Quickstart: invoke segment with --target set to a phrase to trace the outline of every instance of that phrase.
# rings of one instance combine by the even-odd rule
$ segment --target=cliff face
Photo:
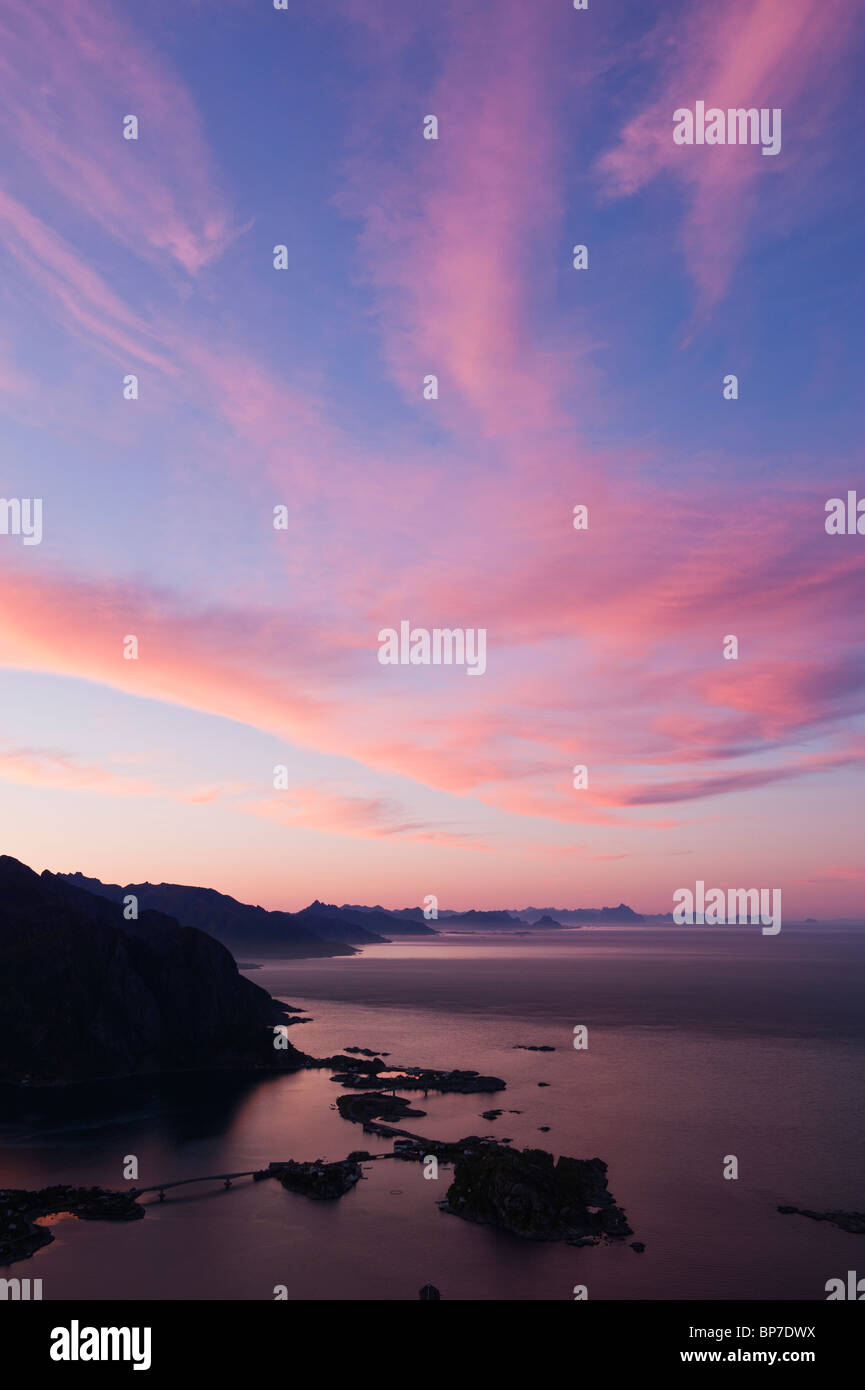
[[[287,1013],[267,992],[240,976],[232,956],[219,942],[158,912],[143,911],[137,921],[124,921],[121,907],[46,872],[39,876],[19,862],[0,856],[0,1081],[42,1083],[78,1081],[152,1072],[249,1066],[292,1070],[305,1064],[305,1056],[289,1045],[275,1050],[272,1029]]]

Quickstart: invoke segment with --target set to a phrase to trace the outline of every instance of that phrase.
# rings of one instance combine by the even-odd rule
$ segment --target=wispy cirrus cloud
[[[194,804],[213,803],[247,795],[254,789],[251,783],[234,780],[212,783],[186,783],[159,777],[142,778],[101,763],[86,762],[62,749],[8,746],[0,747],[0,781],[16,785],[51,789],[59,791],[92,792],[106,797],[139,798],[154,798]],[[110,756],[108,762],[140,762],[142,758],[126,755],[121,760]]]
[[[862,14],[842,0],[733,0],[721,6],[710,0],[697,3],[667,8],[630,56],[649,73],[648,90],[637,111],[627,119],[616,142],[596,161],[601,188],[610,199],[633,196],[663,174],[677,179],[683,197],[681,244],[687,267],[699,291],[698,313],[705,314],[723,295],[755,229],[756,217],[775,226],[778,208],[786,225],[813,215],[816,179],[833,154],[833,118],[856,76],[855,39],[862,31]],[[699,101],[722,108],[781,108],[787,142],[778,158],[763,158],[755,148],[679,146],[673,143],[673,111]]]
[[[63,750],[7,747],[0,748],[0,780],[17,785],[64,790],[83,790],[124,797],[152,796],[158,792],[158,785],[152,780],[133,778],[96,764],[85,764]]]
[[[129,309],[123,301],[66,241],[20,203],[0,189],[0,225],[4,251],[15,263],[19,276],[35,288],[44,307],[73,334],[118,360],[127,361],[131,358],[170,373],[175,370],[170,358],[158,350],[153,329]]]
[[[429,685],[420,671],[394,683],[376,661],[376,623],[369,622],[365,641],[355,616],[355,641],[345,641],[345,626],[330,629],[310,614],[184,604],[181,596],[136,585],[123,588],[5,571],[7,602],[0,627],[4,665],[96,679],[114,688],[228,717],[316,749],[352,757],[372,771],[408,777],[419,784],[523,815],[624,826],[628,808],[713,797],[850,764],[858,755],[852,745],[840,756],[785,756],[791,740],[817,739],[865,709],[865,680],[860,665],[844,656],[848,618],[840,613],[837,656],[816,667],[785,652],[784,632],[761,635],[760,666],[721,660],[722,622],[702,658],[693,659],[694,620],[677,628],[677,613],[642,614],[641,650],[665,651],[660,670],[636,660],[626,633],[611,647],[610,635],[585,603],[573,627],[593,665],[584,693],[572,685],[563,634],[538,659],[544,685],[526,674],[532,646],[500,624],[499,672],[488,670],[482,695],[473,683],[450,680],[444,705],[440,682]],[[573,796],[569,767],[587,759],[595,769],[589,791]],[[139,661],[122,660],[122,637],[134,631],[142,644]],[[702,775],[684,780],[674,770],[687,762],[705,764]],[[626,763],[647,769],[638,782],[615,770]],[[801,611],[792,589],[787,628]],[[759,623],[759,604],[750,619]]]
[[[558,168],[566,136],[549,97],[550,86],[560,82],[554,10],[506,0],[445,14],[448,33],[460,39],[449,46],[420,106],[412,89],[390,78],[356,109],[351,153],[344,166],[345,186],[335,199],[338,208],[362,223],[358,246],[362,277],[374,294],[375,312],[390,370],[409,396],[416,399],[425,374],[438,375],[444,416],[491,438],[564,428],[571,424],[561,399],[587,349],[571,326],[567,341],[539,343],[531,324],[539,308],[527,291],[528,277],[539,255],[550,258],[542,283],[551,298],[563,205]],[[421,138],[423,113],[440,113],[439,140]],[[409,122],[407,137],[394,146],[393,129]],[[375,83],[383,81],[376,64]]]
[[[274,792],[272,798],[247,801],[240,807],[244,812],[273,820],[288,827],[323,830],[327,832],[364,838],[380,838],[431,844],[486,853],[490,848],[478,835],[415,821],[391,798],[348,793],[316,785],[302,784]]]
[[[172,72],[164,53],[158,55],[117,6],[90,0],[65,0],[59,7],[50,0],[4,0],[0,10],[0,115],[7,142],[21,154],[15,177],[41,178],[46,195],[63,198],[81,220],[91,219],[135,254],[194,275],[223,252],[235,233],[228,201],[221,191],[201,119],[183,83]],[[140,140],[127,142],[122,135],[122,119],[129,113],[140,119]]]

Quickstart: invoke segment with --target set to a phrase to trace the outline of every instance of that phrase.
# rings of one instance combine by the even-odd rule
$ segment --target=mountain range
[[[554,928],[559,926],[589,923],[608,923],[631,924],[672,922],[672,913],[650,914],[639,914],[623,902],[616,907],[582,908],[533,907],[504,909],[459,911],[443,908],[438,909],[437,920],[440,929],[451,930],[462,927],[493,930],[532,927]],[[362,913],[375,912],[406,920],[422,922],[426,919],[420,907],[401,909],[366,908],[354,904],[352,909]]]
[[[156,910],[210,934],[225,945],[237,959],[245,962],[262,959],[324,957],[355,954],[358,948],[387,942],[396,936],[434,936],[437,930],[505,931],[525,928],[547,930],[590,923],[641,924],[672,922],[672,914],[644,915],[621,903],[616,907],[586,908],[534,908],[454,911],[440,908],[435,926],[428,924],[422,908],[387,909],[379,905],[346,904],[339,906],[317,900],[298,912],[267,909],[242,902],[209,888],[177,884],[132,883],[122,886],[75,873],[58,875],[73,885],[121,904],[128,896],[136,897],[139,910]]]
[[[438,926],[447,931],[466,928],[477,930],[501,930],[533,928],[552,929],[559,927],[581,925],[588,923],[641,924],[672,922],[672,913],[650,915],[637,913],[623,902],[616,907],[586,908],[527,907],[522,909],[450,911],[445,909],[438,912]]]
[[[239,959],[324,957],[355,954],[355,947],[384,943],[394,934],[433,934],[429,927],[376,910],[363,911],[316,902],[299,912],[269,911],[261,907],[242,903],[230,896],[208,888],[174,884],[133,883],[122,886],[103,882],[77,872],[57,876],[77,887],[119,904],[129,897],[137,899],[138,910],[155,910],[173,917],[185,925],[204,931],[222,943]]]

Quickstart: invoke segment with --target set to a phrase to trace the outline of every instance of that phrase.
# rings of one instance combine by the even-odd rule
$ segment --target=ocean
[[[363,1182],[337,1202],[315,1202],[273,1182],[202,1185],[144,1199],[146,1219],[129,1224],[55,1220],[54,1243],[0,1274],[43,1279],[43,1299],[271,1299],[281,1286],[290,1299],[413,1300],[428,1281],[450,1300],[571,1300],[580,1284],[592,1299],[825,1299],[825,1283],[862,1263],[865,1242],[829,1224],[777,1213],[776,1206],[865,1209],[863,1066],[865,1062],[865,931],[852,927],[786,928],[775,938],[751,928],[588,928],[519,938],[462,933],[368,947],[358,957],[267,963],[247,974],[314,1020],[289,1029],[291,1042],[321,1057],[356,1046],[389,1053],[389,1064],[470,1068],[505,1079],[506,1090],[488,1095],[405,1095],[427,1115],[402,1122],[405,1128],[436,1139],[488,1134],[559,1154],[604,1159],[610,1189],[635,1232],[628,1242],[588,1248],[526,1241],[440,1212],[451,1170],[427,1180],[421,1165],[392,1160],[367,1164]],[[137,1157],[139,1186],[186,1177],[263,1167],[273,1160],[339,1159],[356,1149],[387,1153],[392,1146],[342,1119],[333,1105],[340,1089],[323,1069],[273,1077],[183,1076],[29,1092],[0,1110],[0,1185],[32,1188],[58,1182],[125,1188],[124,1164]],[[587,1029],[587,1048],[572,1046],[577,1025]],[[738,1161],[738,1178],[724,1178],[731,1156]],[[517,1045],[550,1045],[554,1052],[522,1051]],[[491,1107],[505,1112],[494,1122],[480,1118]]]

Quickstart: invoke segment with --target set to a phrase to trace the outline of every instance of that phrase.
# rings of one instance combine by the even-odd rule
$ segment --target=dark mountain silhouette
[[[125,921],[122,907],[46,871],[40,876],[16,860],[3,855],[0,859],[0,1082],[57,1083],[182,1070],[234,1068],[296,1069],[306,1063],[305,1055],[289,1045],[275,1049],[273,1026],[285,1020],[288,1011],[266,992],[241,976],[228,950],[213,938],[156,911],[143,910],[136,921]]]
[[[328,916],[326,909],[311,915],[266,910],[262,907],[245,904],[212,889],[173,884],[129,884],[123,887],[74,873],[60,876],[70,883],[119,903],[130,894],[138,899],[139,909],[153,909],[177,918],[183,924],[206,932],[220,941],[241,961],[256,958],[297,958],[348,955],[355,953],[351,944],[369,944],[383,940],[372,930],[364,930],[336,916]]]
[[[361,945],[386,942],[389,938],[380,934],[380,925],[391,925],[385,914],[381,914],[381,923],[377,914],[345,909],[316,900],[293,917],[307,930],[326,938],[335,937]]]
[[[359,905],[344,905],[338,908],[331,905],[313,904],[313,905],[340,916],[389,935],[437,935],[435,928],[429,925],[420,908],[391,911],[380,906],[370,907]]]
[[[538,909],[529,907],[522,910],[523,916],[527,919],[548,915],[554,916],[560,926],[568,921],[587,922],[612,922],[633,924],[651,920],[643,915],[636,913],[627,905],[621,903],[616,907],[605,907],[598,909],[565,909],[549,907]]]
[[[525,925],[517,914],[506,911],[496,910],[469,910],[461,913],[452,913],[447,919],[447,925],[448,929],[454,926],[469,926],[479,929],[520,926]]]
[[[423,908],[418,907],[398,909],[386,909],[391,916],[401,921],[425,924],[430,920],[425,917]],[[438,909],[437,919],[432,920],[440,920],[448,918],[454,915],[453,910]],[[402,926],[399,930],[406,930]]]

